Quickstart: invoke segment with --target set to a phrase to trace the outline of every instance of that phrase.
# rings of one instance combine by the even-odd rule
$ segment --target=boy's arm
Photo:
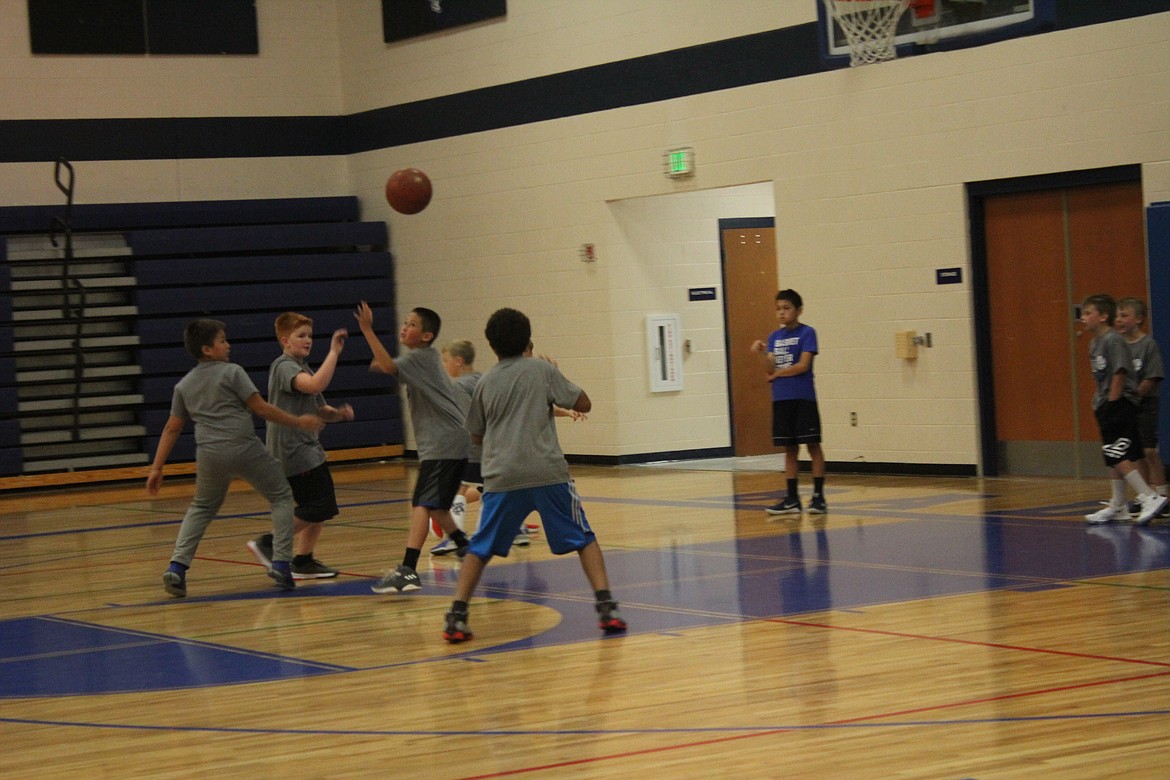
[[[1144,398],[1151,395],[1157,395],[1158,384],[1162,380],[1158,379],[1143,379],[1139,384],[1137,390],[1139,397]]]
[[[182,418],[171,415],[168,419],[163,429],[152,465],[149,472],[146,487],[148,494],[152,496],[157,495],[163,480],[163,467],[169,457],[186,421]]]
[[[576,421],[581,421],[587,419],[586,414],[575,410],[567,409],[553,405],[553,411],[554,417],[569,417]]]
[[[373,330],[373,315],[372,311],[366,302],[362,300],[355,313],[359,326],[369,345],[373,354],[372,366],[387,374],[396,375],[398,368],[395,359],[391,356]]]
[[[294,389],[305,395],[316,395],[324,392],[328,387],[332,379],[348,333],[345,328],[334,331],[332,335],[329,352],[315,373],[311,375],[307,372],[303,371],[295,376],[292,383]]]
[[[338,407],[327,405],[322,406],[317,409],[317,416],[327,423],[350,421],[354,420],[354,412],[351,404],[343,404]]]
[[[1121,368],[1112,375],[1108,397],[1108,402],[1116,401],[1122,398],[1125,388],[1127,373],[1125,369]]]
[[[777,378],[794,376],[808,372],[812,369],[813,359],[816,353],[805,351],[802,352],[799,360],[794,364],[785,368],[771,371],[768,377],[769,381]]]
[[[315,414],[308,414],[297,416],[292,415],[267,402],[260,397],[259,393],[254,393],[247,399],[246,404],[252,412],[263,419],[279,424],[311,431],[318,432],[325,427],[325,420]]]

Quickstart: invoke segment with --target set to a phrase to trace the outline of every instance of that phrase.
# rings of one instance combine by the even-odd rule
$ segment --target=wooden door
[[[1099,436],[1090,405],[1093,387],[1087,356],[1089,336],[1079,332],[1079,302],[1090,293],[1106,292],[1116,297],[1131,295],[1147,298],[1141,184],[1129,182],[990,196],[984,202],[990,310],[978,314],[988,319],[999,473],[1083,476],[1100,468]]]
[[[765,339],[776,327],[774,301],[778,286],[774,220],[769,218],[738,220],[719,220],[722,253],[733,449],[736,456],[777,453],[771,438],[771,396],[759,355],[750,353],[749,346],[755,339]]]

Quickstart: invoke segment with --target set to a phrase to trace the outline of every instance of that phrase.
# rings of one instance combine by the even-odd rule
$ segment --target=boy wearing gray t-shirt
[[[324,522],[339,513],[334,486],[325,451],[316,432],[301,431],[269,422],[266,427],[267,451],[280,462],[293,493],[295,503],[292,572],[294,579],[319,579],[336,577],[340,571],[321,562],[314,555]],[[313,319],[295,312],[284,312],[275,319],[274,328],[283,353],[272,362],[269,370],[268,401],[290,414],[316,414],[328,423],[353,420],[353,410],[347,403],[335,408],[327,404],[322,394],[332,379],[348,333],[345,329],[338,329],[332,334],[329,351],[315,373],[306,362],[312,347]],[[272,557],[273,536],[265,534],[246,544],[261,564],[269,565]]]
[[[373,311],[363,300],[354,314],[373,354],[372,368],[394,376],[406,387],[419,461],[419,471],[412,499],[410,526],[402,564],[379,579],[371,588],[376,593],[420,591],[421,582],[416,570],[432,517],[455,543],[457,556],[463,557],[468,545],[466,534],[456,526],[450,512],[454,497],[459,489],[469,452],[469,438],[464,425],[465,414],[433,343],[441,327],[439,315],[431,309],[420,307],[413,309],[406,317],[399,333],[399,343],[410,351],[396,358],[391,356],[373,330]]]
[[[269,454],[253,429],[252,415],[284,425],[315,432],[322,429],[325,423],[318,415],[293,416],[264,401],[242,367],[229,362],[230,350],[222,321],[201,319],[190,322],[184,330],[184,347],[199,363],[175,385],[169,419],[165,423],[147,481],[148,495],[157,495],[163,481],[162,469],[188,419],[195,420],[196,458],[196,492],[181,524],[169,567],[163,575],[164,590],[175,597],[186,596],[186,575],[205,530],[218,511],[234,478],[242,478],[259,491],[271,503],[275,553],[267,572],[280,588],[291,591],[295,586],[290,567],[292,548],[293,496],[278,462]]]
[[[607,633],[625,632],[627,626],[611,594],[601,549],[585,516],[556,433],[554,410],[557,406],[585,413],[590,411],[592,403],[584,391],[566,379],[553,362],[524,356],[531,340],[531,326],[526,314],[506,307],[495,312],[487,323],[484,334],[499,360],[478,382],[466,421],[473,442],[482,443],[483,504],[480,523],[465,557],[443,634],[444,639],[453,644],[474,638],[468,624],[468,603],[489,560],[497,555],[506,557],[525,518],[534,511],[540,515],[550,550],[556,555],[577,552],[587,579],[594,590],[600,628]]]

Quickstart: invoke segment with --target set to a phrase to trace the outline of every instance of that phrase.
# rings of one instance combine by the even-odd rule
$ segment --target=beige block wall
[[[355,155],[348,159],[85,163],[81,202],[356,193],[370,218],[389,222],[398,278],[400,312],[421,304],[439,309],[445,320],[441,341],[465,336],[482,345],[482,322],[499,305],[517,306],[532,315],[537,349],[552,356],[596,401],[588,423],[561,427],[568,452],[619,455],[727,446],[725,387],[718,387],[722,322],[678,303],[686,286],[709,286],[716,260],[701,233],[736,187],[767,182],[776,219],[780,280],[805,294],[807,321],[817,327],[823,347],[817,370],[829,460],[976,465],[979,456],[973,346],[973,312],[964,182],[1140,163],[1149,200],[1170,200],[1170,13],[985,46]],[[816,15],[812,0],[723,4],[686,0],[569,3],[511,0],[507,20],[397,44],[382,44],[377,0],[259,0],[262,45],[272,45],[272,62],[206,61],[195,79],[137,63],[102,63],[106,94],[76,116],[349,113],[807,21]],[[7,119],[70,116],[59,101],[37,101],[34,90],[77,77],[78,64],[31,62],[18,46],[24,2],[0,0],[0,110]],[[697,352],[685,361],[688,383],[678,394],[652,398],[647,391],[644,316],[679,309]],[[435,179],[436,199],[424,213],[408,218],[390,212],[381,194],[387,174],[406,165],[423,168]],[[10,203],[57,202],[49,166],[1,165],[0,184]],[[695,146],[699,172],[682,183],[663,176],[663,152],[679,145]],[[934,345],[913,363],[895,358],[894,334],[902,329],[931,333]],[[936,268],[963,268],[963,285],[936,286]],[[585,242],[597,245],[598,262],[581,263],[577,251]],[[339,83],[332,92],[313,81],[331,66]],[[668,197],[681,195],[686,206],[679,217]],[[325,61],[309,74],[302,57]],[[378,323],[390,335],[397,323]]]

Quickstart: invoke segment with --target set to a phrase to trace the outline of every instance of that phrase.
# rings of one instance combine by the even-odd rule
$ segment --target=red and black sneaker
[[[446,625],[443,633],[443,637],[448,643],[455,644],[473,639],[473,634],[468,625],[468,613],[446,612]]]
[[[599,626],[606,634],[619,633],[627,630],[627,625],[620,613],[617,602],[611,600],[609,601],[599,602],[595,605],[599,616]]]

